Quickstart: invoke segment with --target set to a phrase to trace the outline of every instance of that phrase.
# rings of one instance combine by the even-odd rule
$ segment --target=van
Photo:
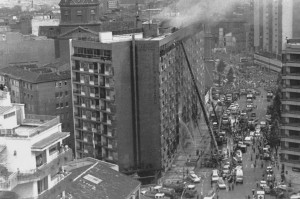
[[[241,169],[237,169],[236,172],[236,182],[238,183],[242,183],[243,185],[243,170]]]
[[[219,179],[219,170],[213,170],[212,173],[212,180],[213,182],[217,182]]]
[[[245,137],[244,142],[247,146],[250,146],[252,142],[252,141],[251,137]]]

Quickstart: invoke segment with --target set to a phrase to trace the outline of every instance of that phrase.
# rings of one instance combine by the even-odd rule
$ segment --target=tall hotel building
[[[300,63],[300,39],[289,39],[284,52],[283,60],[282,81],[283,79],[282,88],[282,111],[281,118],[282,116],[281,133],[281,148],[280,152],[281,156],[281,162],[284,167],[285,174],[288,180],[295,184],[299,186],[300,182],[300,118]]]
[[[200,110],[187,65],[180,42],[183,42],[193,69],[202,96],[204,96],[204,64],[203,60],[204,50],[204,34],[202,24],[194,24],[178,30],[159,34],[157,24],[143,24],[143,34],[135,34],[134,38],[130,35],[114,35],[110,32],[100,33],[81,29],[81,35],[85,36],[70,40],[71,50],[71,58],[74,113],[76,156],[80,158],[90,156],[99,159],[118,164],[121,172],[142,171],[166,171],[171,165],[177,150],[180,141],[179,130],[179,116],[186,124],[197,119]]]
[[[298,13],[300,6],[300,0],[254,0],[254,45],[256,53],[254,57],[255,63],[263,67],[271,69],[275,71],[280,72],[281,68],[281,58],[282,50],[284,50],[287,39],[289,39],[300,36],[300,30],[299,26],[300,18],[298,15]]]

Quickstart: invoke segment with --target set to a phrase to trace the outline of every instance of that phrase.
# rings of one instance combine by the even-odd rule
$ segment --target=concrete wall
[[[132,105],[132,91],[131,64],[131,42],[120,42],[112,45],[112,58],[114,75],[113,79],[115,88],[115,95],[116,115],[115,113],[117,123],[116,128],[118,143],[118,164],[121,169],[130,167],[134,165],[134,142],[133,138],[134,134],[133,128]]]
[[[159,74],[159,43],[152,41],[142,41],[137,43],[137,48],[138,80],[139,111],[140,138],[141,152],[141,163],[145,165],[145,166],[151,164],[154,169],[161,169],[161,149],[160,122],[160,107]]]
[[[37,182],[35,182],[37,181],[33,182],[22,184],[17,185],[13,190],[14,192],[18,194],[19,197],[24,198],[30,198],[38,195]]]
[[[0,68],[7,67],[10,63],[27,62],[34,62],[40,64],[44,64],[52,62],[55,58],[54,44],[54,40],[50,39],[34,40],[30,39],[26,39],[19,33],[6,33],[6,41],[0,41]]]

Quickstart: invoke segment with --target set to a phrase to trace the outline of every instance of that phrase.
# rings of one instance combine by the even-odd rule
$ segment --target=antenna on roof
[[[139,7],[138,3],[139,5],[138,0],[136,0],[135,7],[136,5],[135,9],[136,7],[136,21],[135,28],[137,29],[139,18]]]

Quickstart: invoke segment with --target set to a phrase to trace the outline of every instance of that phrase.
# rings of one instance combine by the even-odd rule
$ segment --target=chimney
[[[155,24],[150,21],[149,22],[143,23],[142,26],[143,32],[143,36],[144,38],[151,37],[157,37],[159,34],[158,28],[158,24]]]

